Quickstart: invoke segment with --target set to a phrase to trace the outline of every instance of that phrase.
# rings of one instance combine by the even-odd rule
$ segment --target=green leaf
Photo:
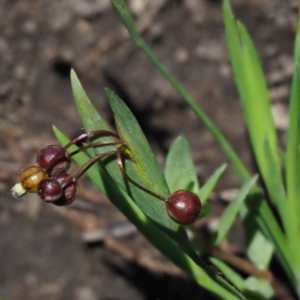
[[[120,136],[126,143],[130,151],[131,159],[125,160],[124,163],[126,171],[132,179],[142,186],[166,198],[170,195],[167,185],[162,172],[159,167],[154,155],[136,119],[125,104],[113,91],[106,89],[105,91],[110,105],[114,115],[117,130]],[[153,197],[130,183],[126,181],[117,181],[125,190],[127,190],[137,204],[146,215],[159,224],[168,230],[169,234],[179,233],[180,226],[169,217],[166,211],[166,206],[164,202]]]
[[[245,184],[241,189],[238,194],[232,201],[228,206],[222,215],[220,219],[217,227],[215,230],[214,234],[215,238],[214,241],[214,245],[219,245],[224,239],[227,235],[235,220],[243,203],[247,196],[250,190],[255,183],[258,177],[259,176],[255,176]]]
[[[249,123],[249,129],[256,153],[256,157],[264,179],[267,185],[270,178],[266,173],[266,164],[264,161],[264,139],[267,135],[270,140],[270,149],[276,158],[278,154],[276,136],[270,112],[264,77],[260,69],[260,65],[252,43],[248,35],[242,25],[236,21],[231,9],[229,0],[223,0],[223,13],[226,32],[226,38],[236,81],[244,108],[246,108],[251,111],[246,112],[247,123]],[[259,189],[255,187],[251,196],[251,201],[247,201],[247,207],[243,216],[247,232],[248,240],[252,243],[256,243],[254,248],[260,249],[267,241],[262,244],[259,237],[262,235],[254,230],[253,224],[258,223],[261,229],[277,250],[277,254],[289,277],[293,282],[293,272],[286,239],[266,200],[262,198]],[[255,96],[258,90],[262,93],[259,97],[263,102],[261,106]],[[257,91],[256,87],[253,77],[263,80],[257,83],[260,85]],[[267,114],[266,120],[266,124],[262,124],[265,117],[262,111]],[[249,72],[242,63],[240,63],[246,61]],[[255,114],[258,108],[263,109]],[[251,105],[250,97],[254,101]],[[259,132],[261,127],[263,127],[262,132]],[[259,107],[254,107],[254,103]],[[254,124],[256,120],[259,124]],[[253,60],[253,66],[250,65]],[[257,132],[258,136],[254,136]]]
[[[216,185],[220,177],[223,173],[225,170],[227,166],[227,164],[223,164],[215,171],[202,187],[200,190],[199,194],[202,204],[206,203],[209,197]]]
[[[263,280],[253,276],[250,276],[245,280],[244,285],[244,289],[242,289],[249,298],[250,299],[261,299],[259,300],[273,299],[274,295],[274,291],[269,281]]]
[[[118,13],[124,25],[127,29],[136,45],[140,47],[143,42],[143,41],[140,35],[136,26],[133,18],[127,6],[123,0],[111,0],[112,3],[114,7]]]
[[[271,149],[270,142],[268,137],[265,138],[264,147],[265,157],[266,175],[269,179],[268,180],[268,192],[270,197],[277,206],[278,211],[285,226],[286,229],[287,214],[286,207],[286,195],[283,181],[281,173],[281,169]]]
[[[270,151],[272,155],[274,163],[278,166],[276,169],[276,177],[280,177],[280,160],[278,156],[277,136],[271,112],[271,106],[265,79],[257,53],[249,35],[243,24],[238,21],[230,21],[229,16],[225,17],[226,38],[230,57],[238,89],[246,123],[249,133],[251,142],[259,169],[270,193],[272,177],[268,171],[268,165],[265,159],[264,145],[266,137],[268,138]],[[226,8],[228,9],[228,1],[224,1]]]
[[[72,89],[80,117],[86,130],[86,131],[99,130],[97,129],[112,130],[107,123],[95,109],[94,106],[89,99],[75,73],[74,70],[71,70],[71,79]]]
[[[221,271],[222,275],[224,275],[234,286],[240,290],[242,290],[244,285],[244,280],[241,275],[240,275],[224,262],[216,258],[212,257],[210,257],[210,261]]]
[[[265,270],[269,268],[269,266],[272,256],[274,249],[273,245],[267,240],[264,237],[261,233],[257,232],[255,238],[255,243],[254,240],[250,243],[248,245],[246,250],[249,257],[251,257],[251,261],[257,266],[257,268],[261,270]],[[261,249],[265,249],[262,252]]]
[[[299,218],[300,208],[300,132],[300,69],[300,21],[298,21],[297,28],[294,55],[294,71],[291,91],[289,113],[289,123],[286,156],[286,175],[287,197],[287,220],[285,220],[288,241],[290,246],[294,264],[293,265],[297,282],[300,283],[300,261],[299,252],[300,242],[299,238],[300,224]],[[300,298],[300,288],[298,283],[297,289],[297,292]]]
[[[165,177],[171,192],[181,189],[188,189],[193,192],[197,194],[199,191],[199,187],[197,174],[196,174],[191,152],[188,141],[183,137],[178,137],[173,143],[170,148],[169,152],[166,159],[165,173]]]

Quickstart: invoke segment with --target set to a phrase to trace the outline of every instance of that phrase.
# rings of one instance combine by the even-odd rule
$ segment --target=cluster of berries
[[[79,187],[77,182],[72,176],[67,173],[71,164],[71,160],[65,148],[57,145],[49,145],[40,150],[37,156],[36,165],[27,167],[20,175],[20,183],[12,188],[12,194],[16,197],[22,197],[26,192],[37,193],[43,201],[61,206],[71,204],[75,199],[78,193]]]
[[[12,189],[12,195],[17,198],[24,196],[27,192],[32,193],[37,193],[44,202],[51,203],[59,206],[70,205],[75,199],[79,190],[78,180],[90,167],[103,158],[110,155],[116,155],[118,164],[121,172],[126,179],[140,189],[149,194],[166,203],[166,210],[170,217],[176,222],[183,225],[191,224],[199,217],[201,210],[201,203],[197,195],[189,191],[183,190],[176,191],[166,198],[147,189],[139,184],[130,177],[125,170],[123,163],[122,156],[128,148],[125,143],[119,136],[112,132],[103,130],[96,130],[79,135],[64,147],[57,145],[50,145],[43,148],[38,153],[35,166],[30,166],[21,172],[19,182]],[[76,154],[89,148],[102,146],[105,145],[115,145],[118,147],[113,151],[108,151],[92,158],[71,174],[67,173],[71,164],[71,157]],[[92,142],[81,148],[73,152],[69,153],[67,151],[69,147],[85,139],[91,135],[102,136],[108,136],[111,138],[104,141],[98,142]]]

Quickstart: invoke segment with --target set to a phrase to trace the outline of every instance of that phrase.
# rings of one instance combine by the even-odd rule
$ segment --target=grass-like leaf
[[[126,171],[136,182],[148,189],[162,196],[167,197],[170,195],[166,182],[152,151],[136,119],[125,104],[113,91],[106,89],[106,94],[110,105],[113,112],[116,124],[117,130],[120,136],[126,143],[130,150],[131,159],[124,160]],[[133,196],[132,197],[137,204],[146,215],[159,224],[169,230],[170,234],[174,233],[178,235],[181,227],[169,217],[166,211],[166,206],[164,202],[153,197],[126,181],[122,181],[118,183]]]
[[[244,284],[244,280],[242,276],[238,274],[238,273],[225,263],[217,258],[211,257],[210,260],[221,272],[235,287],[242,291]]]
[[[207,201],[209,197],[216,185],[220,177],[224,172],[227,166],[227,164],[223,164],[215,171],[201,188],[199,194],[200,200],[201,198],[203,205]]]
[[[218,259],[212,257],[210,260],[222,273],[225,277],[247,297],[251,299],[261,300],[272,299],[274,295],[273,289],[269,281],[252,276],[245,279],[229,266],[223,262]]]
[[[168,153],[166,160],[165,172],[164,172],[167,183],[171,192],[181,189],[187,189],[197,194],[199,191],[199,187],[198,178],[195,169],[189,144],[187,140],[183,137],[178,137],[172,144]]]
[[[300,132],[300,67],[300,22],[298,20],[295,44],[294,57],[294,71],[291,91],[289,113],[289,123],[287,144],[286,157],[286,174],[287,196],[287,219],[285,223],[287,226],[287,235],[294,263],[294,271],[296,279],[298,283],[297,288],[297,292],[300,298],[300,258],[298,250],[300,246],[299,232],[300,228],[300,222],[299,218],[300,208]],[[300,10],[300,3],[299,8]]]
[[[269,142],[269,147],[272,154],[273,160],[276,166],[273,171],[276,171],[276,177],[280,178],[281,174],[280,161],[278,155],[277,136],[271,112],[271,106],[265,79],[258,56],[250,37],[246,29],[240,22],[235,20],[230,7],[228,0],[225,0],[223,5],[225,17],[226,38],[231,62],[240,97],[245,119],[249,133],[257,164],[271,196],[271,189],[273,177],[268,170],[269,165],[266,161],[264,147],[266,137]],[[270,199],[277,205],[279,209],[282,207],[281,198]]]
[[[274,299],[274,291],[272,287],[268,281],[260,279],[256,277],[252,276],[250,276],[245,280],[243,289],[242,289],[249,298],[250,299],[264,300],[269,299]]]
[[[258,177],[259,176],[255,176],[243,186],[237,195],[228,206],[225,211],[222,215],[219,221],[217,228],[216,228],[214,233],[215,237],[214,241],[214,245],[219,245],[224,239],[227,235],[235,220],[243,203],[247,196],[250,190],[255,183]]]
[[[269,140],[268,150],[272,155],[275,166],[276,178],[281,178],[279,152],[277,144],[277,139],[271,114],[270,107],[265,81],[255,49],[251,40],[243,25],[237,21],[235,19],[230,6],[229,0],[223,0],[223,11],[227,42],[236,81],[244,110],[245,116],[257,162],[262,175],[270,195],[272,191],[273,178],[272,173],[269,168],[269,162],[265,160],[265,138]],[[292,282],[294,282],[293,278],[292,263],[290,258],[286,239],[280,227],[265,200],[254,193],[252,198],[257,200],[248,201],[248,207],[257,221],[264,233],[273,244],[284,267]],[[278,197],[272,200],[279,210],[285,205],[281,203],[276,203],[283,199]],[[258,236],[257,243],[253,248],[258,249],[262,247],[260,240],[260,234],[252,233],[254,236]],[[245,225],[247,230],[251,230],[250,223]],[[284,215],[284,212],[279,211],[280,215]],[[256,187],[257,194],[260,191]],[[253,218],[251,227],[255,221]],[[259,218],[256,217],[259,212]],[[246,221],[249,222],[249,216]],[[261,198],[259,201],[257,197]]]
[[[286,223],[288,220],[286,205],[286,195],[285,188],[283,182],[281,173],[281,169],[275,156],[271,149],[269,137],[266,137],[264,143],[263,149],[265,154],[265,159],[266,173],[268,178],[268,191],[270,198],[274,200],[277,205],[280,216],[285,228],[288,228]]]

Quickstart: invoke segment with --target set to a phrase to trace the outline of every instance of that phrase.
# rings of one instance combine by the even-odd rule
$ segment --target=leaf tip
[[[59,131],[57,127],[54,125],[53,124],[52,128],[54,132],[55,133]]]
[[[104,90],[107,97],[109,98],[109,96],[112,92],[113,91],[109,88],[105,87]]]
[[[230,0],[223,0],[223,13],[229,14],[233,19],[234,17],[234,15],[231,7]]]
[[[71,79],[74,79],[72,80],[77,79],[77,75],[73,68],[72,68],[70,72],[70,75]]]

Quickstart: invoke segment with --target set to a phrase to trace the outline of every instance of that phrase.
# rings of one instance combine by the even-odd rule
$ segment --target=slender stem
[[[126,146],[122,141],[122,145],[117,148],[117,150],[109,151],[94,157],[88,161],[80,167],[72,174],[65,179],[64,182],[69,182],[70,179],[75,182],[92,166],[97,162],[103,158],[110,155],[116,155],[119,168],[123,176],[130,182],[140,189],[162,201],[166,202],[167,198],[164,197],[152,191],[151,191],[139,184],[130,177],[125,170],[122,158],[123,151]],[[84,147],[78,149],[70,154],[70,156],[74,155],[88,148],[100,146],[120,143],[118,138],[116,141],[107,141],[92,143]]]
[[[122,141],[118,135],[110,131],[104,130],[94,130],[92,131],[86,132],[82,134],[75,138],[66,145],[65,144],[64,148],[67,149],[71,146],[83,140],[92,135],[107,136],[111,136],[121,141],[119,142],[123,142]]]
[[[144,187],[139,184],[130,177],[125,170],[122,158],[122,151],[126,145],[123,145],[118,148],[116,153],[118,165],[121,171],[123,176],[130,182],[140,189],[149,194],[162,201],[167,202],[167,198],[164,197],[152,191],[151,191]]]
[[[113,138],[112,140],[97,142],[88,144],[88,145],[81,147],[78,149],[70,153],[69,152],[69,157],[71,157],[81,152],[82,151],[86,150],[90,148],[94,148],[107,145],[114,145],[123,144],[125,143],[121,140],[117,138]]]
[[[68,183],[71,178],[73,182],[74,182],[78,181],[83,174],[91,167],[97,162],[103,158],[107,156],[116,154],[117,151],[115,150],[113,151],[109,151],[95,157],[89,160],[85,163],[82,165],[70,175],[64,179],[63,183]]]
[[[73,156],[84,150],[88,149],[92,147],[97,147],[105,145],[120,144],[124,144],[124,143],[117,134],[114,133],[110,131],[104,130],[94,130],[92,131],[86,132],[78,136],[71,141],[67,144],[59,151],[56,154],[50,161],[47,166],[46,171],[50,169],[55,163],[58,156],[59,157],[66,150],[73,145],[83,140],[92,135],[112,136],[112,139],[108,141],[103,141],[99,142],[91,143],[74,151],[69,154],[69,157]]]

